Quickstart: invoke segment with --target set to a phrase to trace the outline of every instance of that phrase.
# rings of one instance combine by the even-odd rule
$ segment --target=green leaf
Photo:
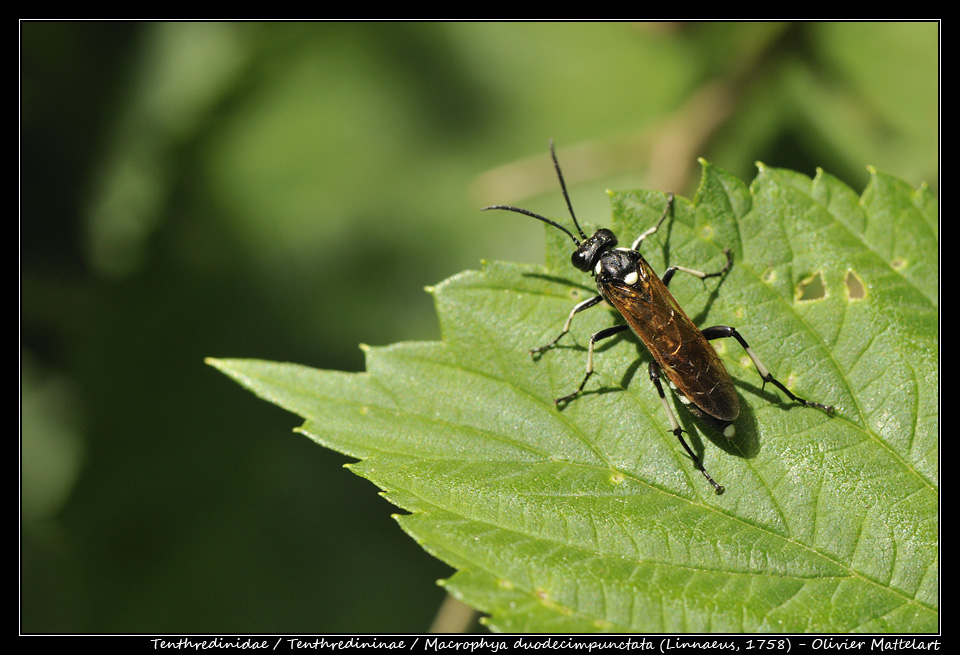
[[[670,287],[697,325],[733,324],[778,378],[798,394],[837,407],[834,416],[790,402],[760,378],[736,342],[714,341],[742,397],[736,437],[729,441],[678,410],[688,438],[727,493],[717,497],[674,438],[645,370],[651,356],[630,336],[600,342],[587,392],[559,412],[551,399],[572,392],[582,378],[588,336],[619,318],[600,308],[579,314],[561,345],[533,361],[526,351],[555,337],[574,302],[595,294],[591,279],[569,266],[570,241],[548,226],[548,268],[498,263],[458,274],[433,288],[444,341],[367,348],[367,373],[349,374],[260,361],[210,360],[211,364],[266,399],[307,419],[301,431],[319,443],[360,460],[350,469],[375,483],[405,513],[396,520],[424,549],[459,570],[443,584],[455,596],[489,614],[488,625],[498,631],[866,631],[936,631],[938,623],[937,207],[933,195],[876,172],[862,197],[824,172],[813,178],[763,166],[751,187],[707,163],[695,202],[678,199],[673,217],[643,248],[656,271],[675,264],[710,271],[722,268],[726,246],[734,251],[734,268],[720,281],[677,274]],[[663,193],[613,193],[614,229],[626,242],[654,223],[665,203]]]

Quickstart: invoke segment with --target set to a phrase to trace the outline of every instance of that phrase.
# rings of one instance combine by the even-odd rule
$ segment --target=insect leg
[[[650,378],[656,388],[659,395],[670,424],[671,432],[675,435],[694,462],[697,468],[714,488],[717,495],[723,494],[725,490],[723,486],[718,484],[707,472],[700,459],[693,451],[682,436],[683,431],[680,426],[667,400],[660,380],[661,372],[660,366],[655,361],[651,361],[648,368]]]
[[[529,351],[532,356],[550,349],[554,347],[558,342],[569,330],[574,315],[597,304],[602,301],[602,296],[598,295],[576,305],[570,313],[561,332],[557,337],[547,344],[540,347],[534,348]]]
[[[641,234],[633,243],[631,247],[632,250],[639,250],[643,240],[657,232],[657,231],[671,210],[674,202],[674,194],[669,192],[666,206],[665,207],[662,215],[656,224]]]
[[[628,329],[628,325],[616,325],[599,331],[592,336],[589,344],[587,361],[586,374],[576,391],[568,395],[554,400],[555,404],[566,403],[575,398],[581,393],[587,381],[593,372],[593,355],[595,343],[600,340],[614,335]]]
[[[732,337],[737,340],[751,359],[764,383],[771,382],[792,400],[806,406],[810,406],[820,409],[829,414],[833,412],[834,407],[807,400],[798,396],[793,393],[774,377],[735,328],[723,325],[706,328],[702,330],[703,335],[709,340]]]
[[[702,280],[710,278],[723,276],[731,268],[733,261],[732,251],[728,248],[723,250],[727,258],[727,262],[723,268],[719,271],[711,273],[706,273],[697,270],[679,266],[672,266],[667,269],[661,277],[661,279],[665,285],[668,285],[674,274],[678,270],[692,275]]]

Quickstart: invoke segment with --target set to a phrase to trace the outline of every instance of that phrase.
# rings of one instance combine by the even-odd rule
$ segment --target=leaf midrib
[[[856,578],[911,602],[915,603],[930,610],[935,611],[933,607],[895,588],[884,585],[851,568],[831,555],[783,534],[774,531],[766,526],[748,521],[719,507],[707,504],[688,497],[682,496],[638,477],[632,473],[612,466],[603,467],[586,463],[560,459],[544,454],[531,451],[544,457],[544,462],[557,463],[564,463],[593,470],[606,472],[613,471],[620,473],[635,483],[651,488],[674,499],[712,512],[720,518],[730,520],[744,527],[760,531],[774,538],[782,540],[808,552],[813,556],[832,564],[840,569],[848,572],[850,578]],[[434,421],[434,419],[392,408],[379,407],[370,403],[364,403],[324,397],[323,401],[334,402],[356,407],[362,406],[370,409],[374,408],[398,416],[406,416]],[[476,521],[498,529],[503,529],[533,539],[546,539],[543,537],[519,532],[513,529],[495,524],[485,520],[464,516],[472,521]],[[446,463],[452,462],[464,465],[474,464],[475,460],[452,458],[427,458],[419,457],[418,461],[426,461]],[[435,507],[448,511],[453,511],[416,492],[407,487],[406,491]],[[524,394],[536,399],[532,394],[508,381],[493,377],[483,372],[474,373],[508,384]],[[371,451],[398,457],[409,459],[405,454],[391,451],[370,449]],[[514,460],[505,460],[502,462],[514,465],[533,463]],[[712,571],[722,573],[761,575],[757,573],[722,571]],[[438,362],[434,360],[427,360],[433,365],[454,366],[445,362]],[[584,550],[581,546],[556,542],[565,546]],[[456,425],[445,421],[440,425]],[[312,421],[318,420],[311,417],[302,417]],[[464,370],[469,370],[460,365],[455,367]],[[512,445],[521,447],[512,441],[508,441]],[[372,455],[367,455],[363,459],[371,459]],[[460,506],[461,516],[464,507]],[[711,569],[697,569],[700,570],[711,571]],[[579,430],[575,429],[576,434],[580,434]],[[675,563],[671,566],[680,566]],[[841,576],[828,576],[832,578]],[[812,579],[825,579],[821,577]],[[467,426],[457,426],[462,428]]]

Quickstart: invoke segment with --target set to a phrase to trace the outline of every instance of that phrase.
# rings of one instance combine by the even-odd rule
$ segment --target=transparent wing
[[[633,286],[619,282],[610,282],[602,285],[601,291],[604,298],[620,312],[633,331],[637,334],[670,381],[697,407],[713,418],[729,422],[737,418],[739,411],[739,400],[728,372],[716,352],[700,331],[687,316],[664,284],[653,272],[644,259],[640,261],[644,274]]]

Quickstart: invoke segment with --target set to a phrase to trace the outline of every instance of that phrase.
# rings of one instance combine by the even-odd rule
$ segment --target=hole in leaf
[[[865,296],[865,288],[859,276],[853,270],[848,270],[844,279],[844,282],[846,287],[848,299],[853,300],[862,300]]]
[[[822,278],[819,272],[801,281],[798,287],[798,291],[797,300],[806,301],[820,299],[825,296],[825,289]]]

